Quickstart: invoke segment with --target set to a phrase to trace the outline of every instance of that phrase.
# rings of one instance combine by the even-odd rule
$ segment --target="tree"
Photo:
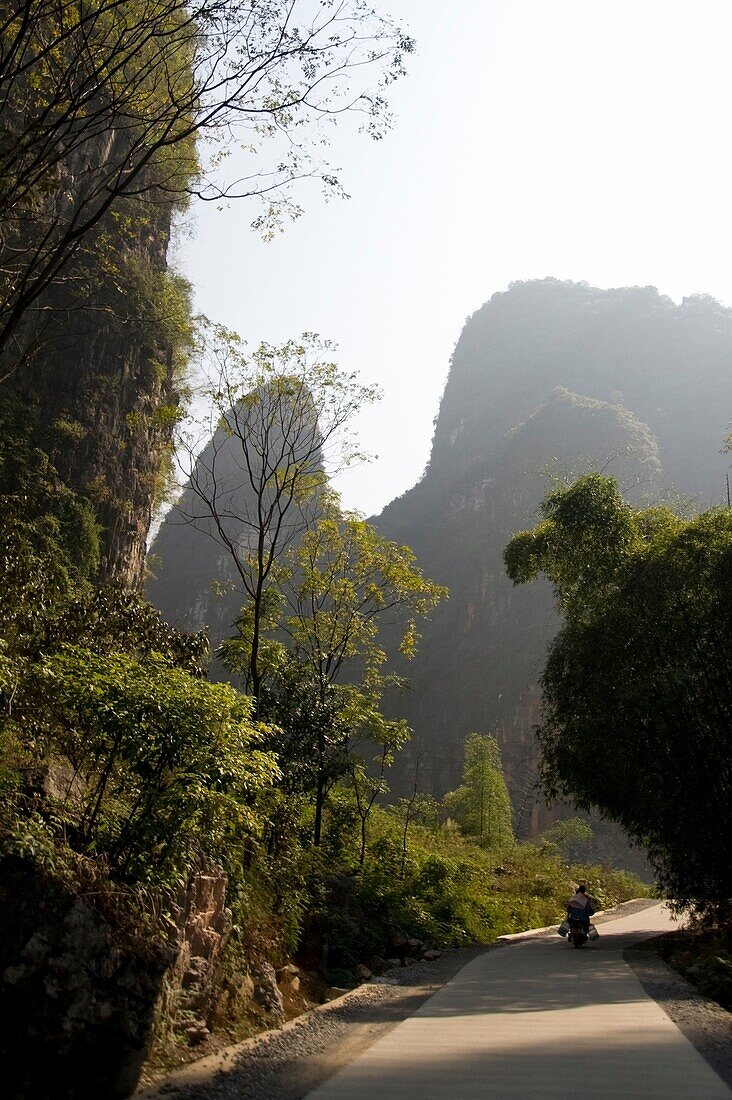
[[[533,530],[516,535],[505,550],[506,569],[514,583],[526,583],[542,572],[553,582],[565,623],[550,649],[543,677],[544,705],[539,736],[543,754],[543,786],[549,796],[569,796],[584,810],[593,807],[620,822],[637,842],[645,845],[669,896],[701,910],[723,913],[732,889],[730,866],[732,766],[729,749],[732,730],[732,601],[732,511],[718,508],[684,521],[664,507],[635,511],[622,500],[615,481],[593,473],[549,495],[542,506],[544,520]]]
[[[501,847],[513,841],[512,810],[510,799],[503,775],[500,749],[494,736],[488,734],[470,733],[466,739],[463,781],[460,787],[445,796],[444,803],[450,814],[454,816],[466,833],[475,837],[481,847],[489,848]]]
[[[562,858],[568,862],[578,862],[586,854],[588,846],[592,840],[594,835],[592,828],[588,822],[578,817],[574,817],[557,821],[542,833],[542,843],[559,852]]]
[[[117,651],[100,657],[84,647],[62,646],[54,653],[26,666],[14,686],[12,706],[0,738],[0,766],[13,757],[26,768],[52,760],[66,795],[54,805],[75,850],[87,855],[104,856],[114,877],[129,882],[184,882],[200,850],[236,865],[244,841],[260,830],[261,822],[253,807],[253,798],[279,775],[274,758],[259,748],[263,731],[250,721],[251,702],[226,684],[211,684],[171,665],[155,654],[142,661]]]
[[[411,795],[400,800],[400,807],[404,809],[404,822],[402,834],[402,847],[400,869],[400,880],[404,879],[408,846],[409,825],[413,816],[421,810],[423,814],[432,802],[436,807],[436,801],[427,795],[423,795],[420,803],[419,794],[419,771],[421,760],[420,754],[417,754],[415,762],[413,784]]]
[[[269,232],[287,207],[297,215],[289,185],[306,176],[317,176],[327,189],[339,188],[337,178],[313,157],[329,141],[325,124],[353,111],[362,116],[364,129],[377,138],[389,123],[383,89],[403,71],[403,58],[413,44],[393,23],[360,0],[329,0],[313,6],[299,0],[91,0],[82,4],[66,0],[0,2],[0,181],[0,358],[5,377],[36,352],[43,339],[42,317],[60,304],[46,293],[64,280],[78,309],[84,307],[94,268],[84,257],[102,251],[109,233],[137,238],[140,221],[184,202],[191,196],[209,199],[259,196],[265,203],[258,225]],[[251,170],[236,180],[224,180],[220,165],[233,138],[251,156]],[[194,146],[199,136],[214,140],[211,150]],[[272,159],[262,159],[265,145]]]
[[[417,620],[425,617],[447,594],[447,589],[425,578],[418,566],[413,551],[386,538],[356,512],[341,512],[336,495],[331,494],[321,497],[321,513],[317,524],[307,530],[291,553],[292,580],[284,589],[286,609],[282,624],[294,656],[308,665],[319,684],[338,682],[344,667],[358,665],[362,687],[384,688],[380,670],[389,658],[381,643],[381,631],[386,624],[394,628],[398,652],[410,659],[418,645]]]
[[[409,734],[405,723],[384,718],[379,708],[387,685],[401,685],[401,679],[384,670],[389,656],[382,646],[382,631],[385,626],[397,627],[397,650],[408,659],[415,653],[418,640],[416,621],[426,616],[447,594],[446,589],[426,579],[416,566],[413,551],[388,540],[356,513],[341,513],[336,498],[323,497],[321,521],[305,533],[293,554],[292,582],[285,587],[287,611],[282,624],[293,656],[307,667],[320,693],[348,678],[344,696],[348,746],[347,759],[362,826],[361,863],[365,852],[367,818],[377,796],[385,791],[384,771]],[[358,754],[360,744],[378,745],[377,762],[378,778],[374,778]],[[316,838],[319,834],[325,791],[316,790]]]
[[[262,634],[272,622],[280,587],[290,571],[285,555],[317,520],[329,472],[339,469],[360,458],[348,433],[349,422],[362,405],[375,399],[376,389],[360,384],[355,375],[341,371],[331,358],[334,345],[311,334],[277,347],[264,343],[250,356],[237,338],[216,328],[212,345],[213,371],[201,395],[209,409],[193,430],[181,438],[181,451],[193,459],[203,438],[211,440],[192,465],[187,491],[177,509],[176,519],[191,524],[215,540],[226,553],[245,609],[239,632],[247,636],[248,664],[244,672],[246,688],[258,699],[262,692]]]
[[[351,752],[348,761],[350,781],[360,825],[359,867],[364,868],[368,838],[368,822],[375,803],[379,797],[386,795],[389,789],[386,779],[386,771],[393,763],[395,754],[408,740],[410,732],[405,720],[386,720],[375,707],[362,708],[358,716],[358,729],[363,737],[378,747],[371,763],[361,755]]]
[[[315,807],[314,844],[320,844],[324,803],[332,782],[349,772],[362,822],[362,838],[365,850],[366,821],[377,796],[383,792],[384,770],[409,733],[404,722],[386,719],[379,710],[385,687],[401,681],[384,669],[389,657],[380,640],[383,626],[398,627],[398,650],[408,658],[414,654],[418,640],[416,625],[446,594],[446,590],[425,578],[416,565],[412,551],[386,539],[356,513],[341,513],[335,494],[322,491],[319,497],[319,518],[288,547],[281,576],[281,608],[268,622],[269,631],[278,630],[285,642],[270,641],[272,684],[265,688],[265,700],[273,693],[280,701],[275,715],[265,706],[266,715],[289,729],[288,700],[298,702],[294,717],[301,749],[312,763]],[[227,667],[233,672],[248,667],[254,638],[246,608],[235,637],[219,648]],[[359,751],[365,744],[378,746],[379,782],[375,785]],[[302,691],[312,696],[303,721],[299,702]],[[292,693],[292,677],[299,681],[298,692]],[[292,674],[292,661],[299,672]]]

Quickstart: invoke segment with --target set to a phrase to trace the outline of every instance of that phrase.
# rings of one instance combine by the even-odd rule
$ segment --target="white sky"
[[[256,210],[246,200],[225,210],[198,209],[195,238],[181,245],[177,262],[196,289],[196,308],[239,332],[252,345],[314,331],[339,343],[341,365],[382,386],[383,400],[359,420],[360,442],[379,459],[338,479],[345,505],[372,515],[416,482],[424,468],[451,353],[466,316],[512,280],[554,275],[609,286],[654,284],[675,299],[702,291],[732,303],[732,0],[400,0],[373,0],[404,23],[417,40],[417,54],[409,62],[409,75],[391,89],[397,127],[380,143],[345,132],[336,138],[332,157],[351,200],[326,204],[307,185],[297,194],[307,213],[270,244],[248,229]]]

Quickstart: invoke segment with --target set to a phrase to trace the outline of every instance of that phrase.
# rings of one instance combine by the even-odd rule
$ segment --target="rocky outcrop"
[[[25,860],[5,859],[0,868],[0,1054],[7,1094],[15,1100],[113,1100],[131,1095],[153,1037],[173,1032],[193,1046],[207,1038],[221,996],[221,964],[231,927],[231,915],[226,906],[227,876],[217,867],[203,864],[176,898],[168,903],[168,935],[156,934],[150,921],[132,919],[107,883],[83,890]]]
[[[170,918],[173,928],[171,942],[176,950],[175,962],[166,975],[158,1015],[159,1027],[185,1033],[189,1043],[194,1045],[206,1038],[215,1015],[221,990],[221,965],[231,928],[231,914],[226,906],[227,876],[220,868],[204,863],[191,877],[186,887],[170,906]]]
[[[91,178],[118,163],[122,171],[134,139],[128,125],[115,127],[113,117],[104,131],[76,144],[58,167],[59,178],[53,213],[43,214],[59,236],[67,223],[88,219],[90,226],[21,321],[13,339],[0,356],[3,389],[20,397],[26,422],[35,426],[34,445],[47,454],[63,482],[92,504],[100,526],[102,549],[99,581],[141,587],[146,544],[153,509],[162,489],[178,405],[180,373],[191,338],[187,284],[167,268],[171,221],[176,201],[171,191],[156,191],[157,168],[154,157],[136,180],[136,196],[122,197],[94,224]],[[32,240],[17,242],[22,264],[38,243],[33,237],[47,222],[22,221]]]
[[[253,983],[253,1000],[263,1011],[267,1015],[273,1017],[281,1023],[284,1018],[284,1007],[281,993],[278,985],[276,971],[272,965],[266,961],[261,960],[252,967],[251,976]]]
[[[96,311],[55,310],[47,326],[48,355],[40,353],[8,382],[21,398],[29,416],[36,420],[38,444],[50,457],[64,483],[90,501],[100,525],[102,550],[99,581],[116,581],[138,589],[142,584],[146,542],[152,514],[169,451],[178,398],[175,376],[175,350],[153,323],[133,324],[107,317],[100,303],[101,318]],[[167,226],[145,259],[157,278],[164,277]]]
[[[147,939],[105,915],[93,901],[59,879],[25,860],[5,859],[0,867],[0,1059],[4,1095],[15,1100],[121,1100],[134,1090],[148,1045],[165,972],[175,959],[175,950],[160,939]]]

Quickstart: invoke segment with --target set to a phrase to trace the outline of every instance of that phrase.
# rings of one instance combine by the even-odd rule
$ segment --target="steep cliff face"
[[[5,385],[19,395],[36,428],[36,438],[66,484],[91,502],[101,528],[101,582],[116,580],[135,588],[142,584],[146,540],[154,506],[164,474],[179,398],[179,374],[188,337],[188,294],[186,285],[168,271],[166,257],[172,211],[168,203],[137,219],[135,231],[110,241],[101,230],[98,254],[91,249],[74,271],[80,278],[65,277],[48,291],[41,304],[41,321],[26,327],[25,339],[36,347],[29,360],[20,364]],[[80,300],[79,287],[86,287],[94,282],[93,296]]]
[[[560,388],[522,423],[515,426],[488,452],[434,492],[429,476],[405,499],[390,505],[376,522],[389,537],[411,544],[427,574],[450,587],[450,600],[434,613],[415,659],[400,669],[413,682],[414,690],[391,701],[396,713],[408,719],[415,733],[397,768],[403,776],[417,753],[421,756],[420,773],[438,796],[459,782],[464,738],[471,731],[496,731],[503,751],[507,779],[518,808],[535,777],[534,727],[539,717],[540,693],[537,683],[544,653],[558,625],[549,588],[545,583],[515,589],[504,574],[501,554],[511,533],[530,524],[549,485],[549,473],[604,465],[610,455],[618,455],[613,465],[619,477],[644,495],[659,488],[661,471],[656,443],[648,428],[622,407],[582,397]],[[524,809],[530,815],[533,798]]]
[[[21,404],[26,438],[49,459],[57,480],[93,506],[101,531],[100,581],[118,580],[133,588],[141,585],[146,537],[172,435],[182,361],[191,338],[187,288],[166,266],[173,212],[184,204],[198,170],[196,146],[195,34],[185,5],[145,5],[126,0],[109,5],[13,4],[3,7],[3,94],[0,100],[0,222],[0,404]],[[13,490],[0,473],[0,494]]]
[[[557,385],[608,402],[623,404],[650,427],[658,439],[665,480],[690,494],[719,501],[720,443],[730,418],[730,376],[728,368],[732,336],[732,313],[709,296],[690,297],[677,306],[651,286],[603,290],[585,284],[546,279],[516,284],[506,292],[496,294],[468,320],[458,340],[437,423],[428,475],[429,480],[450,479],[497,444],[503,435],[538,407]]]
[[[435,612],[417,657],[405,670],[415,690],[391,702],[395,713],[408,719],[416,734],[398,764],[397,786],[404,783],[416,754],[420,754],[420,776],[439,795],[459,779],[463,739],[471,730],[496,730],[503,749],[509,785],[525,831],[538,828],[547,818],[533,791],[536,768],[533,728],[540,713],[539,679],[546,647],[558,626],[551,593],[545,583],[514,589],[504,575],[501,554],[512,533],[535,523],[538,505],[554,477],[572,476],[594,466],[616,476],[634,503],[653,501],[670,485],[704,503],[722,500],[725,459],[719,454],[732,406],[732,313],[710,299],[689,299],[678,307],[651,288],[604,291],[581,284],[546,280],[517,285],[494,297],[467,322],[456,348],[436,428],[431,460],[421,483],[386,508],[376,523],[388,537],[410,544],[427,574],[450,587],[452,599]]]

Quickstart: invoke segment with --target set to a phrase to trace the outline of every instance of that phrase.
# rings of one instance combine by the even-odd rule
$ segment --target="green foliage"
[[[6,167],[15,163],[16,172],[0,186],[0,204],[8,237],[0,258],[0,323],[5,339],[14,326],[11,309],[21,316],[52,283],[65,285],[74,300],[85,307],[92,301],[101,313],[111,304],[103,299],[116,289],[129,257],[154,226],[169,224],[171,207],[186,205],[187,191],[198,169],[194,138],[191,21],[182,3],[152,9],[134,0],[110,3],[105,0],[82,11],[41,1],[21,17],[3,22],[2,37],[8,62],[3,71],[3,100],[7,108],[1,153]],[[86,183],[72,182],[70,152],[75,156],[74,173],[82,166]],[[66,200],[59,206],[57,195],[60,180]],[[115,134],[115,141],[99,140],[106,132]],[[140,201],[144,193],[156,195],[153,202]]]
[[[269,743],[281,761],[283,790],[291,795],[311,795],[320,783],[326,791],[347,772],[348,762],[349,724],[342,691],[330,684],[318,684],[304,665],[289,658],[283,663],[276,677],[272,677],[264,689],[261,701],[261,712],[274,727]]]
[[[47,455],[38,445],[38,431],[32,418],[17,399],[6,393],[0,400],[0,570],[3,576],[3,599],[0,603],[0,635],[12,652],[44,644],[46,625],[57,608],[88,588],[88,582],[97,570],[100,548],[99,532],[90,502],[65,486]]]
[[[72,573],[84,579],[94,574],[99,560],[99,534],[92,509],[86,500],[63,484],[47,453],[40,446],[41,436],[32,415],[17,397],[6,391],[0,398],[0,510],[5,558],[5,573],[12,593],[16,584],[22,589],[28,584],[41,587],[44,579],[31,576],[39,568],[47,575],[51,586],[69,584]],[[68,423],[72,435],[78,427]]]
[[[507,570],[517,584],[542,570],[554,584],[566,622],[551,648],[543,678],[544,715],[540,736],[544,757],[544,785],[550,794],[562,793],[621,822],[634,839],[645,845],[668,893],[680,903],[714,911],[725,909],[732,887],[729,750],[732,697],[729,656],[732,645],[732,511],[716,509],[684,522],[663,507],[636,512],[623,502],[613,480],[593,474],[546,498],[543,524],[513,540],[506,552]]]
[[[356,513],[342,513],[335,496],[324,498],[318,523],[305,532],[292,554],[291,582],[286,589],[290,612],[283,624],[295,656],[311,665],[318,678],[332,682],[345,668],[357,661],[362,668],[362,682],[376,681],[387,656],[378,640],[385,621],[400,630],[395,642],[401,655],[411,658],[417,647],[416,619],[426,617],[447,595],[447,590],[424,577],[410,549],[387,539]]]
[[[182,881],[200,850],[238,872],[244,847],[263,830],[256,797],[279,775],[274,760],[260,745],[266,731],[251,723],[251,702],[226,685],[211,685],[202,678],[209,656],[206,637],[173,631],[141,597],[118,587],[96,588],[91,582],[98,560],[98,533],[89,503],[66,487],[38,443],[39,431],[17,402],[7,396],[0,404],[0,483],[2,506],[0,556],[6,586],[0,610],[0,785],[4,797],[0,831],[1,849],[59,871],[76,855],[91,859],[117,882],[161,884]],[[54,775],[53,792],[40,796],[33,778],[47,772]],[[63,422],[57,432],[72,446],[79,434]]]
[[[391,655],[413,656],[418,642],[416,624],[447,594],[445,589],[424,578],[408,548],[387,540],[357,514],[341,512],[336,495],[320,488],[317,519],[301,531],[299,539],[275,561],[276,579],[245,607],[237,620],[237,636],[222,643],[217,652],[228,672],[249,677],[256,644],[259,713],[277,726],[275,745],[283,768],[285,789],[312,797],[315,808],[313,840],[320,844],[323,805],[334,782],[348,773],[362,822],[362,855],[366,845],[367,818],[376,799],[387,792],[384,772],[410,733],[404,721],[386,719],[379,709],[386,686],[402,682],[383,668]],[[391,654],[381,645],[381,632],[386,623],[392,628]],[[369,746],[378,746],[375,769],[371,764]],[[259,394],[252,395],[252,406],[259,404]]]
[[[171,627],[163,621],[160,613],[136,593],[119,586],[109,586],[100,588],[89,588],[58,610],[56,616],[45,625],[49,643],[54,647],[67,643],[89,647],[98,655],[121,651],[143,659],[158,654],[167,663],[198,677],[204,676],[208,665],[209,647],[205,632],[189,633]]]
[[[78,442],[85,437],[86,432],[82,424],[75,420],[70,419],[66,417],[59,417],[53,421],[51,426],[61,440],[65,441],[71,444]]]
[[[468,735],[465,744],[465,760],[462,785],[445,796],[444,803],[448,813],[458,821],[465,833],[475,838],[481,847],[500,849],[513,842],[512,809],[510,798],[503,775],[500,749],[494,736],[473,733]]]
[[[544,831],[541,838],[542,843],[556,849],[562,858],[569,862],[577,862],[589,843],[593,839],[594,833],[589,823],[578,817],[573,817],[558,821]]]
[[[552,580],[560,606],[567,616],[577,617],[592,609],[613,584],[617,569],[624,555],[630,552],[638,537],[631,507],[623,501],[616,481],[596,474],[590,474],[580,478],[569,488],[559,487],[549,494],[542,504],[543,522],[530,532],[523,532],[513,537],[503,556],[509,577],[517,584],[532,581],[541,570]]]
[[[259,832],[260,821],[253,807],[256,796],[278,774],[273,758],[256,747],[261,735],[250,721],[251,702],[227,685],[206,683],[152,655],[143,661],[113,651],[102,656],[80,647],[62,646],[57,652],[31,666],[15,688],[11,725],[30,765],[51,759],[69,774],[69,792],[59,807],[80,851],[105,858],[114,877],[130,882],[182,882],[204,843],[206,854],[235,867],[247,838]]]
[[[402,841],[403,807],[376,807],[371,816],[371,840],[363,868],[351,882],[350,903],[329,914],[329,940],[343,968],[388,951],[393,935],[400,933],[439,944],[456,946],[492,942],[498,935],[561,921],[567,901],[576,888],[576,881],[585,881],[604,909],[631,897],[648,896],[650,889],[629,873],[599,867],[581,866],[567,867],[554,853],[530,844],[516,844],[508,851],[480,846],[446,826],[414,826],[410,828],[407,858],[403,865]],[[354,854],[358,839],[352,826],[350,864],[347,853],[325,851],[331,871],[339,866],[347,876],[358,865]],[[338,821],[343,820],[343,805],[338,809]]]

